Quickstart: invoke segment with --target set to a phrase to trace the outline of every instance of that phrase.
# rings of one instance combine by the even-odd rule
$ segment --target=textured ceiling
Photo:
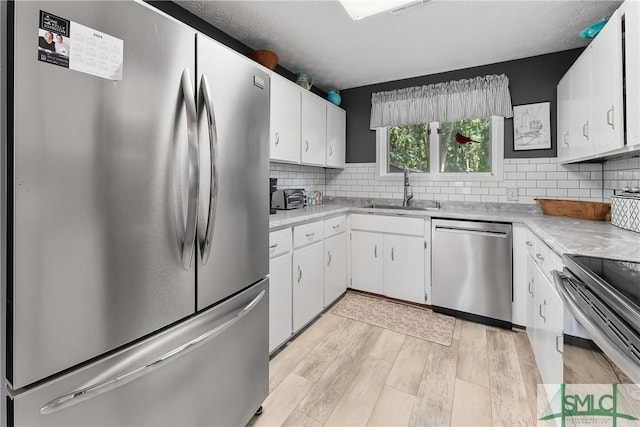
[[[183,7],[254,49],[271,49],[279,55],[279,64],[293,72],[304,71],[314,77],[316,86],[324,90],[349,88],[538,55],[585,46],[587,42],[577,37],[579,30],[610,14],[619,6],[620,1],[471,1],[436,0],[397,14],[384,13],[353,22],[338,1],[264,1],[244,0],[226,1],[186,0],[177,2]]]

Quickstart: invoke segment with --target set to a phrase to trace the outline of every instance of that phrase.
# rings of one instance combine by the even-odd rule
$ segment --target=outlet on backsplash
[[[509,188],[508,191],[508,201],[516,201],[516,203],[519,199],[519,192],[518,188]]]

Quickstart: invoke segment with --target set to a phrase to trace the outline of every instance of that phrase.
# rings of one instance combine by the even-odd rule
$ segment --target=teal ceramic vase
[[[332,90],[328,92],[328,96],[327,97],[328,101],[336,105],[337,106],[339,106],[341,102],[341,97],[338,90]]]

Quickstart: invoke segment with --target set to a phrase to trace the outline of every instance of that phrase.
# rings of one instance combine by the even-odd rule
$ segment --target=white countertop
[[[338,203],[309,207],[287,211],[280,211],[276,214],[270,215],[270,230],[275,230],[342,214],[353,213],[362,213],[382,215],[400,215],[410,217],[426,217],[490,221],[497,222],[523,223],[559,255],[569,253],[611,258],[640,262],[640,234],[620,229],[606,222],[600,221],[590,221],[543,215],[539,213],[518,212],[498,209],[465,209],[444,207],[440,210],[428,211],[414,211],[356,207]]]

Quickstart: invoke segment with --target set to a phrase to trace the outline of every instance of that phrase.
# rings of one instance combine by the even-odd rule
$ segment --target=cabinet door
[[[571,147],[571,158],[577,158],[584,157],[593,154],[593,148],[590,142],[591,123],[590,122],[591,98],[591,49],[589,46],[577,60],[571,68],[570,89],[572,115],[569,139]]]
[[[301,114],[301,162],[305,164],[324,166],[326,161],[326,105],[325,101],[309,91],[302,91]]]
[[[537,314],[536,297],[537,290],[536,277],[536,265],[534,260],[529,256],[527,256],[527,315],[526,330],[529,341],[533,349],[536,343],[536,328],[537,324],[536,319]]]
[[[541,369],[542,381],[547,384],[559,384],[563,383],[563,357],[562,353],[563,345],[563,303],[559,296],[553,287],[552,283],[545,279],[544,285],[545,291],[545,300],[546,304],[543,308],[544,320],[544,336],[542,344],[544,348],[543,352],[545,356],[544,364],[544,373]]]
[[[322,311],[323,307],[323,246],[322,242],[318,242],[301,249],[295,251],[293,255],[293,326],[294,333],[298,331]]]
[[[384,294],[383,283],[383,239],[382,235],[376,233],[357,231],[353,231],[351,239],[351,260],[352,288],[379,294]]]
[[[269,351],[271,352],[290,337],[292,333],[292,260],[291,253],[289,253],[270,260],[269,266],[270,270],[269,275],[270,280],[269,299]]]
[[[342,233],[324,240],[324,307],[328,306],[344,293],[347,287],[347,233]]]
[[[560,161],[569,160],[571,156],[571,148],[569,140],[570,130],[572,118],[571,111],[571,72],[567,72],[563,78],[560,81],[557,87],[557,156]]]
[[[633,146],[640,144],[640,38],[640,6],[639,2],[633,1],[624,2],[625,12],[625,65],[626,71],[625,75],[626,107],[627,146]]]
[[[425,298],[424,261],[424,241],[422,237],[416,237],[396,235],[384,235],[384,294],[390,297],[424,304]]]
[[[345,168],[346,148],[346,112],[339,108],[330,104],[327,104],[327,137],[326,160],[326,164],[328,167]]]
[[[300,163],[301,109],[301,93],[298,87],[285,79],[275,74],[271,75],[270,124],[270,159],[274,161],[280,161],[296,163]]]
[[[622,33],[620,15],[617,11],[609,20],[603,29],[593,41],[590,46],[592,75],[591,82],[591,118],[592,122],[591,139],[596,154],[602,153],[623,147],[624,143],[623,112]]]

